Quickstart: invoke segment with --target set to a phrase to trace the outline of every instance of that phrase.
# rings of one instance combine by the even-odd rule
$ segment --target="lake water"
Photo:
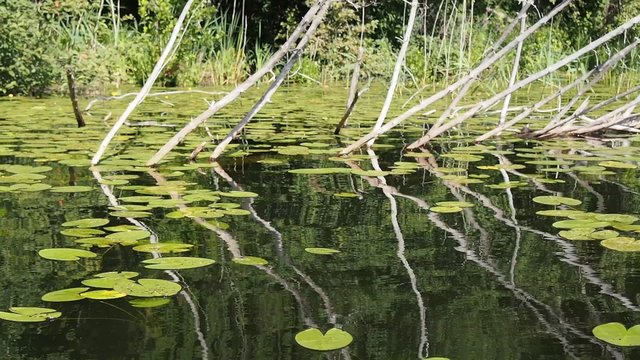
[[[0,286],[0,312],[13,307],[44,307],[60,311],[60,317],[32,324],[0,320],[1,359],[421,359],[438,356],[453,359],[639,359],[640,350],[609,345],[593,336],[593,327],[615,321],[628,327],[640,323],[640,254],[604,247],[599,240],[629,238],[623,250],[639,250],[640,229],[633,216],[640,216],[640,138],[620,135],[588,140],[527,141],[509,136],[477,146],[469,136],[483,132],[489,119],[478,119],[433,141],[427,152],[403,153],[402,147],[418,137],[434,115],[413,119],[378,141],[378,146],[346,158],[334,158],[338,150],[369,130],[379,110],[385,89],[373,88],[359,103],[350,125],[339,138],[331,134],[344,109],[346,89],[288,87],[278,94],[215,166],[207,163],[207,151],[192,165],[184,159],[201,141],[223,137],[260,94],[254,91],[209,121],[206,128],[188,137],[158,169],[141,166],[173,134],[175,127],[131,126],[123,128],[101,165],[90,169],[87,163],[110,125],[126,105],[124,101],[96,103],[90,111],[87,128],[77,129],[67,99],[0,99]],[[142,278],[168,280],[182,286],[176,295],[163,297],[159,287],[152,303],[122,291],[124,298],[60,302],[42,301],[43,294],[79,286],[99,273],[124,271],[140,273],[126,283]],[[130,120],[180,126],[206,108],[213,95],[190,94],[150,98]],[[316,352],[296,344],[295,335],[308,328],[326,330],[336,327],[354,336],[351,345],[338,351]],[[214,265],[167,271],[145,268],[144,260],[177,256],[215,259]],[[97,256],[68,262],[39,257],[40,250],[54,248],[86,249]],[[96,226],[93,234],[66,222],[88,218],[106,219],[108,224]],[[128,243],[111,235],[119,229],[151,233]],[[543,204],[561,197],[579,200],[558,205]],[[309,248],[326,248],[340,251],[332,254],[317,254]],[[304,174],[310,168],[333,168],[322,174]],[[536,212],[555,209],[573,211],[542,216]],[[580,222],[565,227],[557,222],[570,217]],[[180,243],[188,246],[164,247],[155,243]],[[391,113],[398,114],[406,92]],[[242,265],[249,255],[261,258]],[[156,244],[151,250],[134,246]],[[515,103],[531,101],[521,96]]]

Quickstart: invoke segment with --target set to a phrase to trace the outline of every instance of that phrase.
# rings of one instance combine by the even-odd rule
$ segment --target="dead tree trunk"
[[[263,67],[258,70],[246,80],[204,112],[190,122],[177,133],[164,145],[158,150],[145,165],[154,166],[168,153],[176,146],[190,133],[221,109],[232,102],[247,90],[256,84],[258,80],[271,71],[290,50],[305,30],[311,23],[319,11],[329,0],[318,0],[308,11],[290,36],[277,52],[273,54]]]
[[[79,108],[77,96],[77,92],[75,78],[74,70],[70,67],[66,67],[66,75],[68,84],[69,94],[73,109],[76,121],[79,128],[86,126],[86,125],[81,112]]]
[[[360,47],[350,82],[350,86],[349,95],[346,106],[345,112],[342,118],[336,127],[334,131],[334,135],[339,135],[341,129],[345,127],[350,116],[361,94],[357,90],[359,80],[360,70],[361,64],[364,58],[364,53],[365,49],[362,47]]]

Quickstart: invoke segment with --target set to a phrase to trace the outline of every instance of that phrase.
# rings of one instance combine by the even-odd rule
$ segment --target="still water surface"
[[[205,153],[195,166],[187,166],[184,158],[202,141],[223,136],[259,93],[253,93],[193,135],[156,170],[139,166],[172,135],[174,128],[154,126],[125,128],[102,165],[91,170],[86,164],[107,128],[103,119],[111,112],[118,115],[125,103],[101,103],[92,107],[88,129],[76,129],[66,99],[0,99],[0,259],[1,311],[13,306],[50,307],[63,313],[59,319],[34,324],[0,321],[1,359],[420,359],[438,356],[456,359],[640,359],[638,350],[610,346],[592,336],[591,329],[603,323],[618,321],[629,327],[640,322],[639,255],[607,249],[597,241],[573,241],[562,237],[552,223],[565,218],[536,215],[539,210],[572,209],[605,214],[640,215],[640,181],[637,168],[640,157],[640,138],[536,142],[509,137],[480,147],[468,142],[465,134],[481,132],[487,119],[479,119],[435,142],[428,153],[403,155],[402,145],[419,135],[428,118],[417,118],[381,141],[379,146],[345,160],[333,158],[338,149],[369,129],[380,106],[383,91],[372,91],[359,105],[350,128],[340,138],[331,135],[344,107],[345,89],[290,88],[279,94],[214,168],[207,163]],[[176,242],[194,245],[188,252],[176,255],[132,251],[132,246],[84,247],[98,254],[96,258],[67,262],[46,260],[37,255],[40,249],[61,247],[80,248],[79,237],[62,235],[64,222],[85,218],[106,218],[110,225],[130,225],[151,231],[152,237],[138,242]],[[153,308],[133,308],[130,298],[52,303],[40,299],[46,292],[82,286],[81,281],[107,271],[136,271],[141,277],[176,281],[184,288],[166,305]],[[178,126],[207,107],[200,94],[149,100],[131,121],[152,121]],[[295,334],[309,327],[344,329],[355,341],[343,350],[321,354],[296,345]],[[166,272],[144,268],[141,261],[162,256],[194,256],[216,260],[212,266]],[[8,164],[51,167],[42,177],[13,178]],[[531,200],[540,195],[563,196],[582,201],[579,206],[548,206]],[[247,211],[175,215],[231,202]],[[34,183],[55,186],[90,186],[87,192],[56,192],[23,187]],[[455,212],[435,212],[432,208],[441,201],[463,201],[472,204]],[[346,172],[312,175],[291,173],[290,169],[343,168]],[[240,265],[231,260],[253,255],[269,261],[267,265]],[[127,197],[151,194],[168,200],[150,204]],[[218,193],[236,190],[257,193],[254,197],[226,197]],[[316,246],[340,251],[331,255],[316,255],[304,250]],[[117,214],[114,205],[127,205],[143,214]],[[606,161],[628,164],[627,168],[597,165]],[[639,232],[619,231],[621,235],[639,239]],[[203,199],[185,196],[206,193]]]

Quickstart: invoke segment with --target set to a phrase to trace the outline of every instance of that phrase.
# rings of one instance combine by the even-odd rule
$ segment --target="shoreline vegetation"
[[[78,94],[86,96],[106,95],[145,82],[169,37],[186,0],[105,0],[95,1],[73,0],[0,0],[0,23],[9,24],[0,28],[0,95],[22,95],[39,96],[64,93],[67,89],[65,68],[74,68]],[[250,5],[237,1],[213,1],[199,0],[194,2],[179,39],[154,86],[166,87],[235,87],[263,66],[285,41],[301,16],[312,4],[307,1],[266,1]],[[334,2],[300,58],[290,70],[285,82],[347,85],[357,62],[362,83],[374,81],[389,82],[395,77],[394,67],[411,14],[411,3],[392,0],[383,3],[359,0]],[[405,88],[442,88],[456,82],[478,66],[509,24],[517,19],[521,4],[516,1],[484,0],[458,0],[418,2],[411,33],[398,76],[398,85]],[[520,51],[511,51],[497,61],[475,86],[490,93],[493,86],[511,84],[515,57],[519,56],[518,77],[525,78],[561,60],[640,13],[640,0],[596,2],[582,0],[574,1],[560,14],[522,42]],[[544,84],[559,87],[578,79],[596,66],[600,66],[626,46],[639,33],[635,25],[617,38],[538,80]],[[640,50],[633,48],[605,74],[602,82],[621,89],[629,89],[638,78],[640,66]],[[523,20],[524,28],[533,24],[554,7],[554,1],[534,1]],[[268,84],[286,64],[287,57],[260,81]],[[506,44],[518,35],[517,30],[507,36]],[[357,61],[361,47],[364,53],[361,63]]]

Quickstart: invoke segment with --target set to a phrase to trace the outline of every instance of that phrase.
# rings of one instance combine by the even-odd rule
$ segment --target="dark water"
[[[154,170],[134,166],[171,136],[171,129],[152,127],[126,129],[101,168],[62,165],[64,159],[88,159],[104,133],[103,117],[113,110],[106,104],[94,112],[89,130],[75,130],[65,100],[3,100],[0,105],[6,112],[0,116],[0,163],[52,167],[39,182],[54,186],[89,185],[93,191],[77,193],[32,192],[0,190],[0,284],[3,288],[0,311],[13,306],[47,306],[63,313],[59,319],[33,324],[0,321],[0,359],[417,359],[439,356],[455,359],[638,359],[640,351],[608,345],[592,336],[594,326],[615,321],[631,326],[640,323],[639,255],[606,249],[596,241],[573,241],[562,238],[551,224],[561,218],[536,215],[536,211],[554,208],[531,201],[538,195],[561,195],[583,201],[576,209],[592,212],[640,215],[640,182],[637,169],[606,168],[610,176],[598,169],[571,169],[611,160],[637,165],[640,158],[638,138],[621,141],[554,141],[544,143],[504,140],[485,150],[454,148],[473,145],[457,133],[432,145],[432,158],[406,157],[400,150],[405,138],[415,138],[426,119],[418,120],[350,163],[332,159],[329,153],[366,131],[370,123],[354,124],[341,139],[330,136],[334,120],[341,111],[344,91],[306,93],[304,98],[293,97],[306,89],[293,89],[281,96],[224,157],[218,168],[203,167],[196,169],[181,167],[183,156],[208,135],[203,132],[184,143],[169,162]],[[153,256],[117,245],[107,249],[92,248],[98,258],[76,262],[55,262],[37,256],[41,248],[76,247],[75,238],[59,234],[65,221],[91,217],[110,219],[110,225],[131,224],[128,218],[109,216],[110,200],[140,194],[135,191],[165,181],[183,181],[184,189],[221,191],[240,190],[258,193],[256,198],[224,198],[218,202],[236,202],[252,214],[203,220],[219,227],[206,226],[192,218],[166,218],[176,207],[152,208],[150,217],[134,219],[153,231],[159,242],[180,242],[195,245],[186,255],[215,259],[214,266],[169,272],[142,268],[141,261]],[[137,271],[144,277],[179,281],[184,289],[164,307],[141,309],[132,307],[126,298],[105,301],[87,300],[63,303],[42,302],[41,296],[50,291],[81,286],[80,281],[106,271]],[[342,350],[319,354],[295,344],[294,335],[309,327],[342,329],[353,335],[354,343]],[[397,161],[408,162],[410,171],[379,176],[347,174],[309,175],[289,173],[291,169],[326,167],[391,169]],[[193,108],[182,113],[175,107],[151,101],[137,119],[181,123],[200,110]],[[475,205],[456,213],[439,213],[428,210],[439,201],[466,201]],[[130,184],[99,186],[97,178],[117,174],[139,174]],[[234,117],[229,113],[209,124],[213,136],[223,136]],[[241,266],[231,261],[240,256],[258,256],[270,261],[266,266]],[[476,162],[460,161],[442,154],[468,153],[482,158]],[[340,250],[335,255],[316,255],[304,251],[313,246]],[[534,165],[526,161],[568,159],[569,165]],[[500,171],[477,166],[523,164],[525,168]],[[285,155],[292,149],[283,147],[308,143],[302,155]],[[378,111],[366,101],[356,119]],[[504,182],[521,181],[522,187],[490,188]],[[0,186],[9,186],[6,169],[0,166]],[[180,198],[188,190],[176,190],[163,198]],[[306,111],[309,106],[325,106],[311,117]],[[482,182],[466,184],[459,174]],[[198,97],[187,100],[203,108]],[[265,164],[265,160],[280,160],[282,164]],[[247,99],[236,112],[252,104]],[[185,206],[207,206],[207,201]],[[347,192],[356,197],[335,196]],[[623,235],[640,238],[637,232]]]

